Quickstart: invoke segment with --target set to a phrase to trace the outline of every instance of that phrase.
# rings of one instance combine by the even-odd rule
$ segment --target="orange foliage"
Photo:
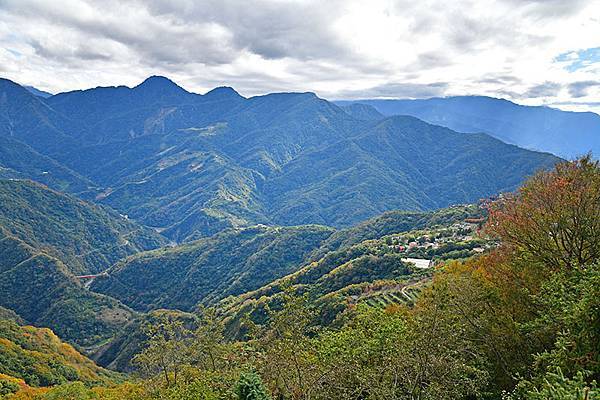
[[[600,165],[587,156],[575,161],[559,163],[553,171],[539,173],[526,182],[518,193],[505,196],[491,205],[486,232],[498,237],[505,246],[510,246],[533,262],[539,262],[554,269],[573,269],[582,268],[600,257]]]

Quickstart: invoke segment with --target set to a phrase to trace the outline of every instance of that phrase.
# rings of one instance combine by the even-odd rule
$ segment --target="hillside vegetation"
[[[256,226],[256,227],[226,231],[209,238],[203,239],[176,247],[141,253],[124,260],[109,271],[109,276],[95,281],[92,286],[93,290],[113,297],[138,310],[147,310],[161,308],[173,308],[187,311],[192,310],[198,303],[211,304],[229,295],[234,295],[258,288],[267,283],[296,270],[310,253],[316,249],[334,230],[320,226],[276,227]]]
[[[14,311],[28,322],[40,326],[50,327],[63,338],[83,346],[90,345],[109,338],[131,318],[133,312],[114,299],[86,290],[61,261],[29,246],[18,239],[4,234],[0,231],[0,306]]]
[[[432,228],[451,225],[457,222],[463,221],[468,218],[477,218],[482,216],[482,211],[477,205],[465,205],[463,206],[456,206],[429,212],[390,211],[360,223],[355,226],[337,231],[330,236],[313,256],[313,258],[323,256],[326,252],[357,244],[363,241],[373,239],[378,239],[391,234],[421,229]]]
[[[599,398],[600,361],[600,234],[600,164],[587,157],[558,165],[551,171],[537,173],[515,194],[506,194],[489,205],[489,217],[484,229],[492,244],[481,255],[464,259],[462,250],[476,249],[467,242],[486,247],[463,224],[391,234],[338,249],[293,274],[297,280],[291,285],[267,285],[263,290],[278,294],[277,305],[265,307],[264,319],[260,325],[248,318],[239,318],[245,341],[227,341],[227,322],[220,319],[218,310],[203,308],[196,310],[191,323],[179,313],[159,312],[141,330],[147,339],[133,360],[142,381],[107,387],[86,388],[83,384],[67,383],[42,391],[20,390],[12,399],[176,399],[194,398],[217,399],[279,398],[284,399],[508,399],[543,400],[590,399]],[[393,272],[404,274],[408,265],[397,257],[398,251],[411,256],[422,253],[439,255],[443,261],[433,272],[431,283],[420,289],[421,293],[412,303],[375,305],[365,301],[346,305],[345,317],[326,327],[313,324],[322,308],[305,288],[313,287],[316,292],[353,284],[352,277],[372,279],[374,271],[397,279]],[[461,239],[447,248],[449,237]],[[461,255],[452,261],[445,260],[449,254]],[[470,218],[471,223],[478,226],[481,220]]]
[[[154,76],[135,87],[108,87],[63,93],[44,99],[7,80],[0,81],[0,95],[6,95],[0,127],[0,137],[10,138],[12,145],[0,153],[0,165],[10,174],[38,179],[91,200],[106,204],[147,225],[160,229],[163,234],[178,242],[195,240],[226,229],[260,224],[283,225],[321,224],[338,228],[346,227],[393,209],[430,210],[458,203],[472,203],[483,197],[514,189],[528,176],[541,168],[549,168],[559,160],[548,154],[532,152],[508,145],[484,134],[462,134],[406,116],[379,118],[374,110],[358,106],[343,109],[310,93],[276,93],[246,99],[230,88],[217,88],[203,95],[189,93],[166,78]],[[47,167],[38,159],[35,167],[22,162],[21,148],[26,147],[46,158],[44,162],[61,166]]]
[[[150,229],[140,226],[112,211],[80,200],[48,188],[32,181],[24,180],[0,180],[0,228],[9,235],[17,238],[28,245],[62,261],[71,273],[80,275],[102,272],[119,259],[139,251],[156,248],[168,243],[165,239]]]
[[[28,322],[37,326],[51,327],[61,338],[82,346],[91,346],[108,339],[132,318],[133,312],[115,299],[88,291],[77,275],[98,273],[106,269],[119,259],[142,250],[155,248],[168,243],[165,239],[150,229],[140,226],[110,210],[84,202],[71,196],[60,193],[32,181],[16,180],[0,180],[0,282],[0,306],[13,310]]]
[[[107,384],[119,378],[118,374],[99,367],[92,361],[82,355],[69,345],[63,342],[49,329],[21,325],[16,322],[6,319],[0,319],[0,391],[5,390],[1,395],[29,386],[35,387],[59,385],[68,382],[79,381],[91,385]]]
[[[228,290],[218,290],[216,295],[210,294],[200,299],[201,306],[215,305],[226,326],[225,337],[232,339],[244,338],[248,331],[243,325],[247,319],[260,326],[268,320],[269,310],[280,309],[286,290],[308,295],[312,305],[320,310],[311,323],[321,326],[339,325],[348,309],[358,304],[412,304],[416,295],[430,280],[432,269],[420,269],[402,259],[406,257],[433,258],[458,258],[472,256],[471,248],[479,246],[480,239],[469,239],[468,243],[462,243],[458,237],[443,236],[443,245],[436,249],[434,254],[418,254],[425,245],[409,250],[399,251],[398,240],[413,241],[445,232],[456,225],[462,226],[467,217],[481,217],[484,211],[476,206],[460,206],[428,213],[390,213],[365,222],[356,228],[330,234],[314,252],[307,248],[300,251],[306,256],[296,260],[281,277],[271,276],[264,285],[251,276],[261,276],[257,271],[267,265],[273,268],[284,261],[283,255],[299,251],[293,242],[305,239],[310,231],[307,227],[273,230],[263,228],[255,231],[251,237],[253,242],[273,241],[272,245],[262,248],[248,259],[236,259],[229,272],[243,278],[249,288],[241,294]],[[93,287],[102,290],[104,283],[110,283],[109,291],[119,289],[117,282],[135,282],[137,293],[129,299],[121,299],[126,302],[144,298],[145,293],[155,296],[159,288],[169,293],[183,292],[187,295],[195,293],[191,282],[183,282],[194,268],[186,264],[190,258],[207,270],[206,275],[221,276],[225,263],[240,250],[231,250],[231,243],[247,252],[252,249],[241,238],[248,229],[230,235],[220,234],[213,240],[204,240],[171,249],[167,254],[160,252],[143,253],[126,261],[124,267],[131,270],[116,271],[109,279],[97,280]],[[159,310],[136,318],[92,357],[102,365],[124,371],[132,370],[131,359],[141,348],[143,325],[156,319],[163,311]],[[330,239],[335,235],[346,238],[345,244],[336,250],[330,250]],[[172,293],[160,307],[175,307],[176,303],[166,301],[180,298]],[[209,247],[218,258],[205,256],[206,248],[200,254],[200,243]],[[143,290],[139,288],[147,282],[160,282]],[[164,282],[169,282],[175,289],[169,289]],[[376,238],[359,241],[359,237]],[[122,293],[127,293],[132,289],[124,288]],[[186,269],[177,271],[178,264]],[[196,301],[190,296],[189,305]],[[416,226],[423,230],[409,230]],[[466,228],[452,228],[463,232]],[[202,282],[213,282],[206,277]],[[152,271],[144,271],[146,265]],[[326,254],[319,258],[318,253]],[[186,309],[195,310],[188,305]]]
[[[410,258],[432,260],[432,264],[442,261],[467,258],[474,256],[473,248],[492,248],[493,242],[477,237],[476,225],[464,223],[465,219],[481,218],[485,211],[476,206],[463,206],[426,213],[409,213],[391,212],[362,223],[356,227],[333,233],[312,256],[312,260],[301,268],[256,290],[227,298],[219,303],[219,308],[223,314],[228,336],[240,338],[244,336],[243,323],[248,319],[259,325],[268,321],[269,310],[278,310],[288,291],[305,296],[318,311],[312,323],[323,326],[337,325],[347,312],[360,303],[367,302],[371,305],[410,304],[414,301],[414,292],[417,288],[427,286],[434,268],[420,268],[411,263]],[[408,248],[410,242],[416,246]],[[330,250],[335,243],[336,249]]]

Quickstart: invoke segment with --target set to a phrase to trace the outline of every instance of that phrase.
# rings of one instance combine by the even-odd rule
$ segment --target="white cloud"
[[[421,97],[437,95],[481,94],[508,98],[525,104],[552,104],[562,108],[599,111],[600,85],[591,84],[600,80],[600,60],[589,55],[599,54],[588,49],[600,48],[600,0],[505,0],[491,1],[397,0],[340,0],[318,1],[263,0],[249,1],[221,0],[138,0],[122,1],[62,0],[0,0],[0,75],[19,82],[53,92],[101,85],[136,84],[150,74],[167,75],[189,90],[203,92],[217,85],[231,85],[246,96],[273,91],[314,91],[326,98],[357,97]]]

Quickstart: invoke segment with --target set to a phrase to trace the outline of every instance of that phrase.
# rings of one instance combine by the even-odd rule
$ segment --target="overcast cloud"
[[[53,92],[107,85],[136,85],[146,77],[155,74],[166,75],[190,91],[202,93],[221,85],[232,86],[245,96],[275,91],[313,91],[325,98],[412,98],[472,94],[505,97],[523,104],[549,104],[565,109],[600,111],[600,0],[507,0],[491,1],[399,0],[395,1],[329,0],[325,1],[141,0],[120,1],[112,0],[0,0],[0,76]]]

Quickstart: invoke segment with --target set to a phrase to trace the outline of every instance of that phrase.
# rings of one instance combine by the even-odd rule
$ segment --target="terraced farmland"
[[[398,284],[394,286],[387,286],[383,287],[379,290],[370,291],[358,297],[355,303],[363,303],[373,307],[379,307],[384,308],[391,304],[399,304],[412,305],[415,301],[422,289],[430,282],[430,278],[426,278],[419,281],[405,284]]]

